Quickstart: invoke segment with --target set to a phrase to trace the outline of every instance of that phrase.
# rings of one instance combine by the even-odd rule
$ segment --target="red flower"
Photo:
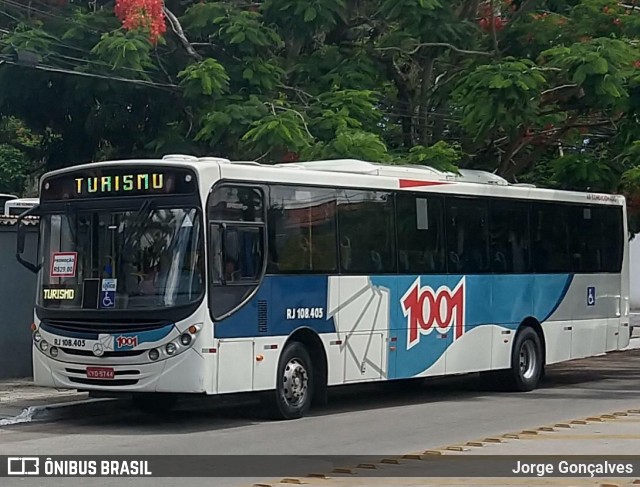
[[[160,36],[166,31],[165,17],[163,10],[164,5],[162,0],[116,0],[115,9],[115,14],[121,21],[125,29],[132,30],[140,28],[149,30],[150,34],[150,41],[155,44]]]
[[[640,69],[640,59],[635,61],[634,61],[633,65],[636,69]]]

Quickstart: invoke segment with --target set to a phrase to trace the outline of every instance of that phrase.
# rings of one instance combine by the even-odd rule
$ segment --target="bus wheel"
[[[172,394],[150,393],[141,393],[133,396],[132,401],[135,408],[146,414],[160,415],[170,413],[177,403],[177,396]]]
[[[271,416],[280,419],[294,419],[302,417],[308,411],[312,401],[313,389],[313,372],[310,357],[305,347],[300,342],[291,342],[285,348],[280,358],[277,375],[277,383],[275,392],[271,396]]]
[[[544,366],[544,360],[539,336],[531,327],[525,327],[517,334],[512,353],[511,364],[511,368],[508,372],[508,381],[509,389],[520,392],[530,391],[536,388],[540,380]]]

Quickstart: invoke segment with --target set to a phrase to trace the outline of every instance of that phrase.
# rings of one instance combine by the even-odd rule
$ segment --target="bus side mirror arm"
[[[26,240],[26,227],[23,223],[23,218],[36,212],[38,206],[35,207],[31,208],[19,216],[17,222],[17,239],[16,258],[18,262],[26,268],[34,273],[38,273],[42,266],[42,264],[34,264],[24,259],[22,255],[24,252]]]

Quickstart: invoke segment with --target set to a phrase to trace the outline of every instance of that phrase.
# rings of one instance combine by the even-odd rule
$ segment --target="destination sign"
[[[41,200],[63,200],[152,195],[187,195],[196,193],[196,178],[194,173],[188,169],[180,168],[164,168],[152,170],[145,168],[135,168],[128,166],[127,168],[113,167],[103,167],[77,171],[50,177],[43,182],[41,190]]]

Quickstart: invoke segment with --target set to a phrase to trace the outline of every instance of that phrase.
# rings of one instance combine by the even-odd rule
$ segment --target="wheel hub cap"
[[[522,346],[519,356],[519,363],[521,376],[525,379],[531,379],[534,375],[537,369],[537,356],[533,342],[527,340]]]
[[[303,404],[306,399],[308,387],[308,375],[306,369],[300,360],[296,358],[294,358],[289,361],[285,367],[283,377],[283,386],[284,398],[289,405],[295,407]]]

